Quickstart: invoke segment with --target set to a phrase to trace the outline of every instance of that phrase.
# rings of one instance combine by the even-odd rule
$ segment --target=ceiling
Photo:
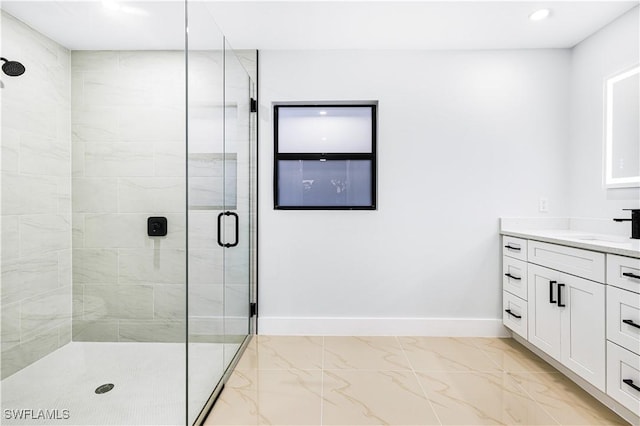
[[[222,42],[219,27],[235,49],[257,48],[262,49],[505,49],[528,48],[570,48],[640,3],[640,0],[628,1],[344,1],[218,1],[189,0],[189,48],[219,48]],[[3,9],[69,49],[182,49],[184,45],[184,1],[43,1],[15,0],[2,2]],[[545,21],[531,22],[528,15],[542,7],[551,8],[551,17]]]

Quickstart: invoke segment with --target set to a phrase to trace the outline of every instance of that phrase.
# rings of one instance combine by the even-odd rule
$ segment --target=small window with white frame
[[[344,103],[274,104],[274,209],[286,209],[376,210],[376,144],[377,104],[373,102]]]

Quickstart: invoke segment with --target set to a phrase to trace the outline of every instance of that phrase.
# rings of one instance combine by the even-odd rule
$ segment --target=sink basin
[[[594,234],[564,234],[562,235],[557,235],[558,238],[573,240],[597,243],[612,243],[621,244],[628,243],[630,239],[623,237]]]
[[[624,243],[628,242],[628,239],[623,237],[606,236],[594,235],[579,235],[571,237],[576,240],[587,241],[591,242],[614,243]]]

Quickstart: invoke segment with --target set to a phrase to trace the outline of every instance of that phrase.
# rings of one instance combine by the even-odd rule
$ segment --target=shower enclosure
[[[2,1],[0,53],[9,72],[0,73],[1,127],[1,328],[1,424],[136,425],[188,425],[201,423],[252,332],[251,325],[256,233],[255,212],[256,100],[257,51],[234,51],[216,25],[208,3],[99,1],[72,2]]]

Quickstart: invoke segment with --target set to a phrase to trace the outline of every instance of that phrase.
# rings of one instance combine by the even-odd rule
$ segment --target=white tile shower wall
[[[634,8],[577,45],[572,51],[571,64],[571,117],[570,160],[568,164],[570,191],[570,216],[577,218],[605,218],[617,231],[602,225],[597,225],[602,232],[614,233],[631,236],[630,222],[615,223],[610,220],[615,217],[628,217],[629,212],[622,212],[622,208],[640,208],[640,188],[624,188],[608,189],[603,186],[603,151],[604,83],[606,78],[620,71],[640,62],[640,6]]]
[[[0,76],[4,87],[2,91],[2,234],[1,349],[1,378],[7,377],[69,342],[71,337],[71,202],[70,195],[71,159],[70,52],[3,11],[2,16],[2,55],[25,64],[26,73],[19,77]]]
[[[549,216],[566,216],[568,211],[566,180],[570,53],[568,49],[507,51],[260,51],[260,241],[260,332],[304,332],[381,333],[381,318],[398,334],[448,332],[457,335],[500,332],[500,282],[498,229],[500,216],[538,216],[538,197],[544,194],[550,201]],[[271,107],[274,101],[379,100],[378,146],[378,211],[273,211],[273,177],[273,133]],[[494,324],[480,329],[469,327],[467,319]]]
[[[179,51],[73,51],[71,57],[72,86],[73,200],[73,299],[74,303],[73,339],[77,341],[152,341],[179,342],[185,340],[186,257],[185,250],[185,162],[184,53]],[[164,237],[147,237],[147,220],[148,216],[165,216],[168,220],[168,235]]]

